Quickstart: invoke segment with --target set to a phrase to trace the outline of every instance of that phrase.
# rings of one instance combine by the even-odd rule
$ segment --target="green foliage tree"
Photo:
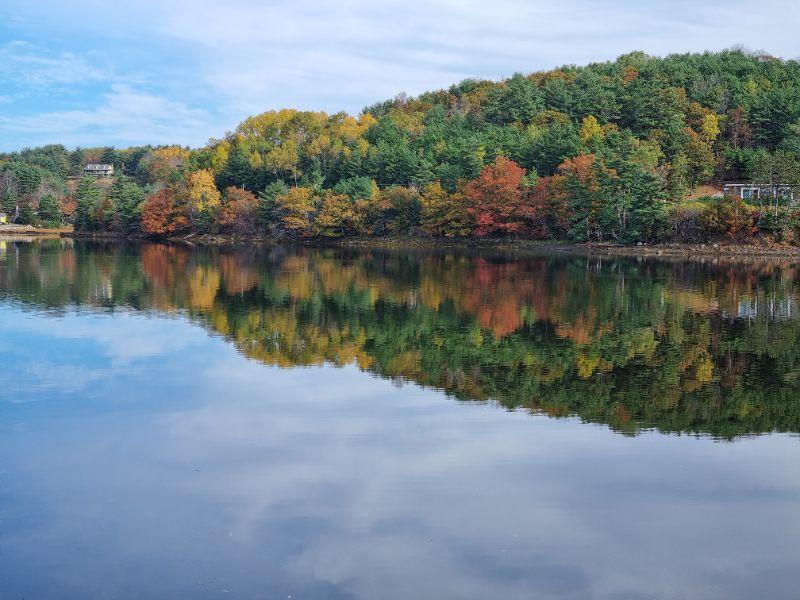
[[[257,220],[259,227],[266,231],[270,231],[280,222],[280,209],[277,200],[278,197],[288,193],[289,187],[282,181],[269,183],[259,195],[257,214]]]
[[[44,226],[54,228],[60,226],[61,222],[61,213],[57,199],[51,194],[45,194],[39,202],[38,211],[38,218]]]
[[[102,191],[92,177],[83,177],[79,182],[75,193],[76,205],[74,223],[76,231],[92,231],[97,227],[98,223],[96,216],[96,211],[104,197]]]
[[[142,210],[146,196],[145,190],[135,182],[124,178],[118,178],[110,190],[109,196],[114,208],[114,227],[117,232],[124,234],[132,234],[139,231]]]
[[[7,184],[7,186],[0,196],[0,212],[4,212],[10,220],[16,218],[18,207],[18,196],[13,186]]]
[[[36,213],[32,206],[29,202],[25,202],[20,205],[18,220],[20,224],[29,225],[33,225],[35,226],[39,224]]]

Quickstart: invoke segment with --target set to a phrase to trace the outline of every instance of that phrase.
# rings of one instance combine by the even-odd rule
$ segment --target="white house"
[[[99,177],[110,177],[114,175],[114,167],[112,164],[90,163],[85,166],[83,171],[84,175]]]
[[[723,193],[726,195],[734,195],[744,200],[752,202],[761,199],[779,199],[793,202],[795,198],[796,187],[785,183],[769,184],[762,184],[751,182],[730,182],[723,185]]]

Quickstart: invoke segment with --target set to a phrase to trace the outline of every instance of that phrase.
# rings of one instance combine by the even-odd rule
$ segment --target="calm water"
[[[791,263],[738,265],[490,254],[276,249],[217,250],[166,246],[0,241],[0,598],[692,598],[799,598],[800,583],[800,269]]]

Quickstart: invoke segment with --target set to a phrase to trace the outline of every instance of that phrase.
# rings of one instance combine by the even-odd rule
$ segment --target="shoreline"
[[[729,243],[687,244],[671,243],[647,245],[619,245],[606,243],[580,244],[543,240],[458,239],[410,238],[348,238],[317,240],[297,240],[279,239],[262,236],[206,235],[155,238],[144,236],[125,236],[108,233],[86,233],[58,230],[39,230],[35,231],[6,232],[10,235],[57,235],[68,238],[102,241],[135,242],[147,241],[193,245],[223,246],[262,245],[286,243],[316,247],[328,247],[396,250],[440,250],[445,249],[511,251],[539,251],[549,253],[613,256],[646,257],[709,258],[800,258],[800,247],[786,244],[737,244]],[[7,233],[0,230],[0,237]]]
[[[721,257],[753,257],[800,258],[800,246],[781,245],[735,244],[716,243],[706,244],[685,244],[677,243],[642,245],[621,245],[606,243],[573,243],[553,241],[521,240],[450,240],[444,241],[421,238],[397,239],[365,239],[353,238],[335,241],[330,245],[355,248],[416,249],[437,249],[446,248],[479,249],[510,251],[544,251],[550,253],[615,256],[648,257],[702,257],[706,258]]]
[[[37,228],[32,226],[4,225],[0,225],[0,239],[7,237],[12,237],[21,235],[32,236],[63,236],[66,234],[73,234],[72,230],[64,228],[51,229],[47,228]]]

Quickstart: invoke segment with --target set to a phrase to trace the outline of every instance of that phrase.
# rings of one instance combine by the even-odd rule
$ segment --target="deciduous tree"
[[[221,228],[243,235],[252,235],[258,230],[258,210],[259,202],[255,195],[240,188],[230,187],[225,190],[225,200],[219,213],[218,224]]]
[[[166,235],[184,231],[189,227],[189,219],[183,207],[176,200],[176,194],[174,188],[164,188],[149,196],[143,206],[141,218],[141,228],[144,233],[152,235]]]
[[[475,233],[479,236],[517,234],[524,231],[530,211],[525,199],[525,192],[522,186],[525,170],[508,158],[499,155],[494,162],[483,169],[478,177],[467,184],[464,192],[468,205],[468,211],[475,220],[476,226]]]
[[[308,236],[312,234],[312,219],[316,209],[316,197],[312,189],[304,187],[292,187],[285,194],[279,195],[276,199],[280,214],[280,221],[283,228],[291,235]]]
[[[425,186],[421,196],[421,223],[424,230],[430,235],[448,237],[465,237],[471,234],[474,226],[471,216],[467,209],[467,202],[463,193],[459,192],[450,195],[437,180]]]

